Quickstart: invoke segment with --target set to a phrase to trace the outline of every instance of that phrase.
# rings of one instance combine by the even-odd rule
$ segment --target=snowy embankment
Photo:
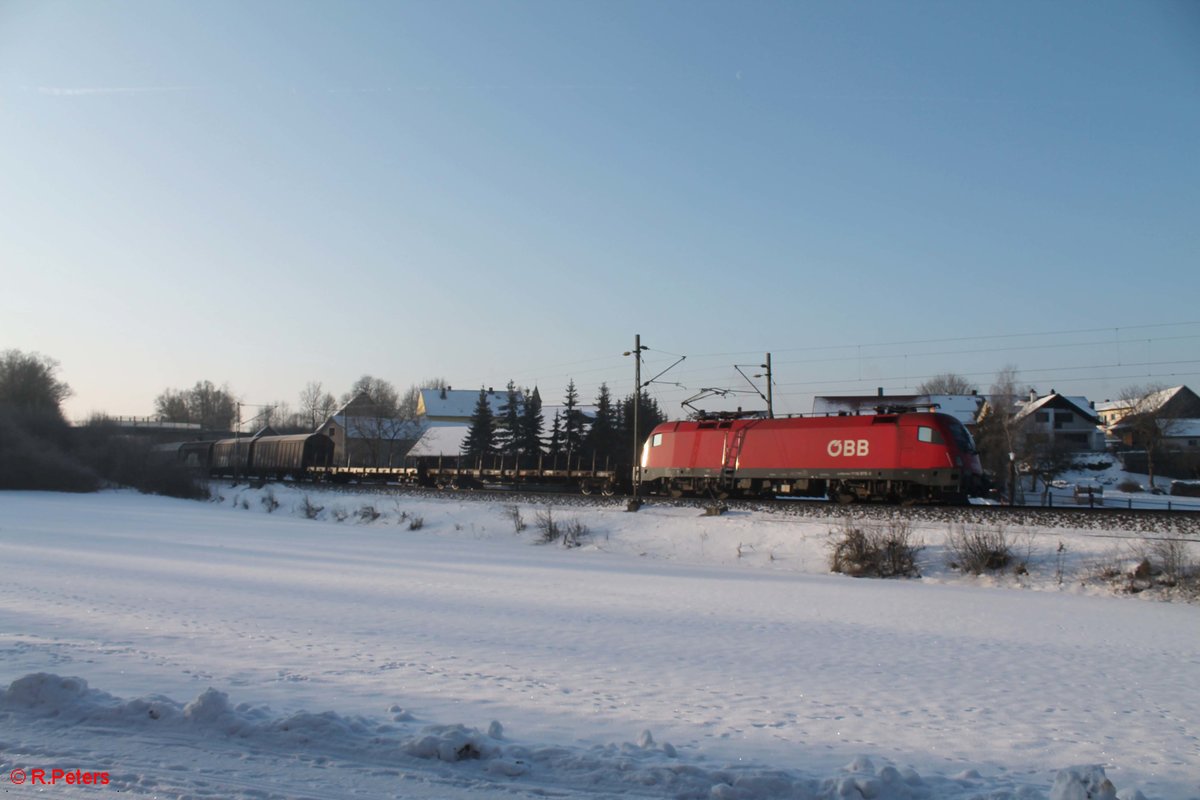
[[[226,489],[221,503],[201,504],[116,493],[81,497],[17,493],[0,496],[0,655],[1,773],[56,769],[108,774],[107,786],[5,786],[11,791],[91,794],[116,788],[132,796],[185,797],[562,797],[1051,798],[1115,797],[1096,771],[1060,772],[1074,764],[1099,764],[1124,798],[1200,798],[1200,694],[1190,677],[1200,664],[1197,607],[1108,597],[1076,574],[1114,543],[1055,530],[1071,561],[1040,544],[1027,575],[981,580],[960,577],[939,564],[941,532],[924,530],[923,581],[858,581],[824,574],[825,542],[835,524],[759,513],[701,519],[694,510],[648,507],[636,515],[594,506],[556,512],[591,529],[584,547],[537,546],[535,531],[516,532],[511,509],[501,504],[382,496],[239,490]],[[536,508],[517,509],[532,523]]]

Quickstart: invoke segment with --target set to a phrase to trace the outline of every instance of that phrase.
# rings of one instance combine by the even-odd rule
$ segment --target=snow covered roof
[[[479,390],[425,389],[421,389],[417,413],[420,416],[445,419],[449,418],[467,420],[472,416],[479,397]],[[498,415],[501,408],[507,401],[507,393],[503,390],[491,390],[488,394],[488,402],[493,414]]]
[[[1167,437],[1172,438],[1200,438],[1200,419],[1165,419],[1157,421],[1161,429],[1163,429]]]
[[[414,439],[419,435],[424,426],[418,421],[355,416],[336,415],[329,421],[347,431],[350,439],[378,439],[399,441]]]
[[[1095,423],[1099,424],[1099,419],[1096,413],[1091,407],[1090,401],[1085,397],[1078,396],[1070,397],[1055,393],[1051,393],[1034,401],[1026,403],[1016,416],[1017,419],[1022,419],[1047,406],[1061,407],[1065,404],[1070,406],[1079,414]]]
[[[408,452],[407,456],[458,456],[462,450],[462,444],[470,429],[468,425],[434,425],[427,428],[418,440]]]

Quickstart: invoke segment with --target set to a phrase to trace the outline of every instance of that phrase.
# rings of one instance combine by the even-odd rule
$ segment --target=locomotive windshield
[[[960,452],[973,454],[977,452],[975,444],[971,435],[960,421],[952,417],[947,420],[947,428],[953,439],[957,448]]]

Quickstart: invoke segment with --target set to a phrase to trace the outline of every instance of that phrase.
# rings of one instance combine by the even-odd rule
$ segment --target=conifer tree
[[[585,420],[583,413],[579,409],[579,396],[572,378],[569,383],[563,405],[562,418],[562,448],[567,456],[571,457],[580,453],[583,443]]]
[[[554,417],[550,436],[547,445],[547,454],[556,458],[563,454],[564,449],[563,444],[563,438],[560,412],[556,409]]]
[[[617,412],[613,405],[611,394],[606,383],[602,383],[595,401],[596,405],[596,413],[585,438],[585,450],[596,458],[597,463],[601,464],[613,459],[616,454],[617,438]]]
[[[542,413],[542,402],[538,388],[535,386],[532,392],[525,397],[520,424],[520,444],[519,448],[522,455],[534,460],[543,453],[542,434],[544,426],[544,419]]]
[[[634,452],[633,433],[633,412],[635,401],[635,394],[630,394],[622,401],[618,427],[619,431],[617,453],[621,464],[632,464]],[[640,407],[638,432],[640,440],[636,445],[638,455],[646,438],[655,426],[667,420],[655,399],[642,392]]]
[[[487,390],[481,387],[479,397],[471,418],[469,431],[462,444],[462,455],[474,459],[494,453],[495,440],[494,419],[488,398]]]
[[[522,396],[512,380],[507,383],[505,401],[499,411],[499,415],[495,422],[495,445],[498,452],[506,457],[516,458],[521,451],[522,437],[521,425],[522,417]]]

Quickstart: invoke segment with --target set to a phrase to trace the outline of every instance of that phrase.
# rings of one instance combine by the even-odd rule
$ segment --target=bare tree
[[[977,387],[964,377],[955,373],[945,373],[936,375],[922,383],[917,388],[918,393],[926,395],[968,395],[977,391]]]
[[[1019,395],[1017,375],[1017,368],[1013,365],[1006,365],[997,373],[990,390],[986,407],[977,427],[977,442],[983,467],[1001,484],[1007,486],[1007,495],[1012,503],[1017,491],[1016,468],[1023,455],[1024,442],[1017,417],[1017,402]]]
[[[11,348],[0,354],[0,406],[24,412],[50,413],[56,416],[60,414],[59,405],[73,393],[69,386],[55,376],[59,365],[56,360],[33,353],[25,353]]]
[[[333,395],[325,391],[320,381],[308,382],[300,394],[300,416],[308,430],[314,430],[333,414],[336,410],[337,402]]]
[[[1126,415],[1118,422],[1118,426],[1129,431],[1133,446],[1144,447],[1146,452],[1148,479],[1151,490],[1155,487],[1155,456],[1179,425],[1179,421],[1166,405],[1169,398],[1167,387],[1160,384],[1150,384],[1143,386],[1129,386],[1120,393],[1119,399],[1130,408]]]
[[[400,417],[400,397],[393,385],[386,380],[368,375],[363,375],[343,398],[346,408],[347,419],[344,425],[347,432],[347,448],[351,443],[351,439],[359,443],[365,454],[369,466],[390,466],[402,455],[401,444],[415,435],[415,430],[411,423]]]
[[[236,401],[228,385],[217,388],[211,381],[198,381],[191,389],[181,390],[167,389],[155,399],[156,412],[163,421],[197,423],[209,430],[231,430],[236,413]]]

